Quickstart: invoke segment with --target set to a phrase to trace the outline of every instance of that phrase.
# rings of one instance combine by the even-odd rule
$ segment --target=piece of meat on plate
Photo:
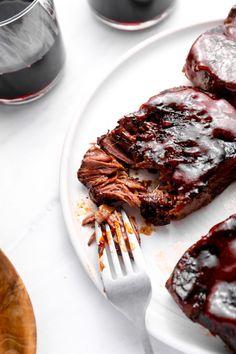
[[[187,250],[177,264],[166,284],[168,290],[185,315],[195,322],[199,323],[208,329],[214,335],[218,335],[236,354],[236,213],[229,218],[213,227],[206,236],[205,236]]]
[[[86,152],[81,165],[77,173],[78,179],[88,188],[91,198],[97,205],[108,204],[114,202],[120,201],[136,207],[140,206],[140,201],[138,197],[138,192],[146,192],[146,188],[139,181],[134,178],[129,177],[124,166],[118,162],[115,158],[108,154],[96,145],[94,145]]]
[[[230,12],[223,24],[207,31],[198,37],[192,46],[187,57],[185,65],[183,69],[187,77],[194,85],[207,91],[213,92],[229,100],[232,104],[236,105],[236,23],[236,4]]]
[[[132,206],[138,207],[146,221],[156,225],[168,224],[172,220],[181,218],[207,204],[227,187],[232,181],[236,180],[236,112],[233,106],[223,99],[218,99],[212,95],[192,87],[180,87],[164,91],[148,100],[138,111],[123,117],[115,128],[98,139],[99,148],[94,146],[86,153],[78,173],[79,180],[86,185],[94,202],[98,205],[103,203],[110,204],[116,200],[120,200]],[[154,183],[149,187],[144,188],[143,184],[129,177],[129,169],[147,170],[152,172]]]

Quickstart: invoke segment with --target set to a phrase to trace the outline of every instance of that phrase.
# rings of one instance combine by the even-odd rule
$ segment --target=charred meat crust
[[[192,46],[187,57],[183,70],[188,79],[197,87],[216,94],[227,99],[235,106],[236,104],[236,64],[235,60],[236,54],[236,6],[234,6],[225,20],[223,24],[206,32],[199,36]]]
[[[236,353],[236,213],[226,220],[218,224],[211,229],[209,233],[188,249],[178,262],[174,270],[166,284],[168,290],[176,302],[185,314],[192,320],[199,323],[211,331],[212,334],[219,335],[226,344]]]
[[[230,183],[236,179],[236,111],[228,102],[213,95],[191,87],[179,87],[164,91],[157,95],[152,97],[135,112],[120,119],[117,126],[112,130],[98,139],[98,146],[94,146],[86,153],[78,173],[79,180],[86,185],[90,192],[91,198],[99,205],[105,203],[109,204],[115,201],[120,201],[139,208],[144,218],[155,225],[161,225],[166,224],[175,219],[179,219],[207,204],[226,188]],[[152,171],[157,185],[156,189],[148,188],[141,182],[136,179],[129,177],[129,168],[140,170],[144,169]]]

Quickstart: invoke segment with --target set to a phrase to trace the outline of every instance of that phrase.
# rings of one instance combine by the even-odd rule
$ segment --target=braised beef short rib
[[[108,154],[97,146],[93,145],[87,152],[84,157],[80,168],[78,172],[78,178],[89,190],[91,199],[98,205],[108,204],[117,201],[121,201],[135,207],[140,207],[140,200],[138,196],[138,192],[146,192],[146,188],[136,179],[129,177],[124,166],[118,162],[115,158]]]
[[[180,87],[164,91],[148,100],[138,111],[123,117],[115,128],[98,139],[98,145],[91,148],[86,154],[78,171],[78,178],[89,189],[92,199],[98,204],[121,201],[140,208],[141,214],[147,221],[156,225],[168,224],[170,220],[179,219],[207,204],[227,187],[230,183],[236,179],[236,111],[226,100],[217,98],[210,94],[191,87]],[[148,187],[135,179],[129,177],[129,168],[134,169],[151,171],[155,182],[155,187]]]
[[[187,77],[195,86],[216,94],[227,99],[236,107],[236,24],[236,4],[231,10],[228,16],[223,24],[207,31],[198,37],[192,46],[186,60],[184,71]]]
[[[166,284],[168,290],[185,315],[195,322],[199,323],[211,331],[212,335],[219,335],[224,342],[236,353],[236,213],[226,220],[218,224],[211,229],[208,234],[187,250],[177,264]]]

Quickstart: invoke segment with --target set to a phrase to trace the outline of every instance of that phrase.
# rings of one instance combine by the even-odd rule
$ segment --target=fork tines
[[[98,243],[99,263],[102,277],[116,278],[134,273],[136,268],[140,269],[145,268],[145,264],[141,250],[137,238],[136,232],[129,218],[123,209],[118,210],[120,211],[116,211],[116,217],[110,225],[107,223],[101,226],[96,222],[95,226],[97,245]]]

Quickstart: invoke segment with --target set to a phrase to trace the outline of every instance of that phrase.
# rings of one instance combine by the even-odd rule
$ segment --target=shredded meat
[[[146,189],[143,184],[136,179],[129,176],[124,167],[114,158],[97,146],[92,146],[85,155],[80,168],[78,171],[78,178],[89,190],[91,199],[98,205],[119,201],[124,202],[132,206],[137,207],[141,206],[138,194],[141,192],[146,192]]]
[[[139,208],[146,221],[155,225],[169,224],[171,220],[182,218],[194,211],[207,204],[227,187],[230,183],[236,179],[236,111],[227,101],[192,87],[180,87],[164,91],[157,95],[150,98],[138,111],[123,117],[115,128],[98,139],[99,146],[94,146],[87,151],[78,172],[78,178],[89,190],[92,200],[98,205],[104,204],[113,205],[117,201]],[[141,170],[145,169],[152,172],[156,187],[154,188],[137,179],[129,177],[129,168]]]

